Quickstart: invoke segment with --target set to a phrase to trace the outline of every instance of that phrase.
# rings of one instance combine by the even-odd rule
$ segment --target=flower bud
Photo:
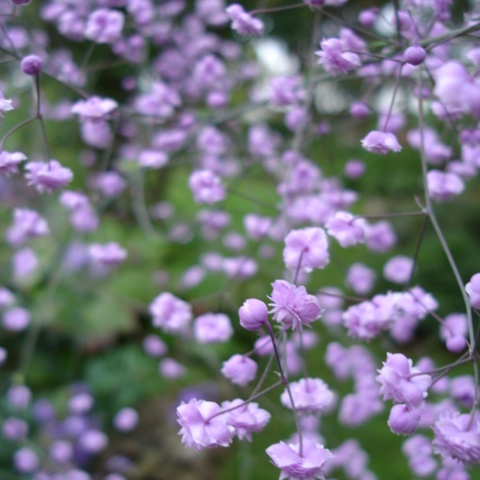
[[[43,62],[39,56],[35,55],[30,55],[23,58],[21,62],[21,68],[24,73],[28,75],[37,75],[42,70]]]
[[[254,331],[260,328],[265,323],[268,321],[268,309],[265,303],[259,300],[255,299],[247,299],[239,310],[240,323],[242,327],[248,330]]]
[[[389,418],[388,424],[394,434],[411,435],[416,431],[421,416],[418,409],[410,409],[404,404],[393,405]]]
[[[421,65],[419,64],[423,63],[426,57],[426,51],[420,46],[415,45],[406,49],[404,53],[404,58],[407,63],[414,66]]]
[[[358,19],[359,21],[364,27],[371,28],[374,24],[376,20],[376,16],[375,12],[370,9],[368,9],[360,12]]]

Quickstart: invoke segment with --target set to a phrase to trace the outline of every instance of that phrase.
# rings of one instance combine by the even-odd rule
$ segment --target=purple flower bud
[[[469,296],[471,305],[475,308],[480,309],[480,272],[471,277],[470,282],[466,283],[465,290]]]
[[[14,332],[23,331],[30,323],[30,315],[29,311],[23,308],[19,307],[15,307],[10,309],[5,312],[2,318],[2,324],[5,329]]]
[[[419,64],[423,63],[426,57],[426,50],[419,46],[416,45],[409,47],[405,50],[404,54],[404,58],[407,63],[414,66],[421,65]]]
[[[17,441],[22,440],[27,436],[29,429],[28,424],[23,420],[14,417],[10,417],[3,420],[2,430],[2,434],[6,439],[11,440]]]
[[[21,62],[21,68],[24,73],[28,75],[35,75],[39,74],[42,69],[43,63],[42,59],[36,55],[30,55],[23,58]]]
[[[164,358],[159,364],[159,373],[165,378],[170,379],[174,379],[183,377],[187,374],[187,369],[182,365],[173,359],[171,358]]]
[[[360,119],[360,120],[364,119],[369,115],[370,111],[370,110],[367,105],[363,102],[356,102],[351,105],[350,110],[349,110],[352,117],[356,119]]]
[[[364,174],[366,170],[365,163],[360,160],[353,159],[346,162],[344,168],[344,172],[345,176],[353,180],[360,178]]]
[[[53,461],[59,464],[64,464],[68,463],[72,459],[73,453],[73,446],[70,442],[62,440],[58,440],[53,443],[50,447],[49,454]]]
[[[208,344],[209,343],[222,343],[228,341],[232,337],[234,332],[231,323],[230,318],[226,315],[221,313],[217,314],[211,313],[206,313],[196,318],[194,324],[194,335],[196,340],[200,343]]]
[[[403,404],[393,406],[389,417],[388,424],[394,434],[410,435],[415,432],[420,421],[421,416],[419,410],[415,408],[411,409]]]
[[[160,357],[164,355],[168,352],[168,348],[164,341],[160,339],[157,335],[152,334],[145,336],[143,343],[143,348],[146,354],[155,357]]]
[[[245,386],[255,378],[258,369],[256,362],[247,357],[239,354],[235,354],[230,359],[223,363],[223,367],[221,370],[222,375],[223,375],[233,383],[241,386]]]
[[[100,430],[90,429],[83,433],[79,439],[79,445],[86,451],[90,453],[97,453],[104,449],[108,442],[108,438],[105,433],[101,432]]]
[[[361,11],[358,18],[359,21],[363,26],[367,28],[371,28],[374,24],[376,20],[376,16],[375,12],[371,9]]]
[[[239,310],[240,325],[245,329],[253,331],[257,330],[263,326],[268,320],[268,309],[265,303],[259,300],[255,299],[247,299]]]
[[[31,449],[26,447],[19,450],[14,454],[13,459],[14,466],[16,471],[23,473],[31,473],[35,471],[38,467],[39,462],[36,453]]]
[[[117,412],[114,418],[113,423],[116,429],[123,432],[128,432],[134,429],[138,423],[139,417],[138,413],[132,408],[124,408]]]

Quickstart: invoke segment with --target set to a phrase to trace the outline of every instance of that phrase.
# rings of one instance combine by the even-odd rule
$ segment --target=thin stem
[[[422,165],[422,173],[424,186],[426,210],[442,246],[460,289],[465,305],[467,315],[467,319],[470,343],[468,352],[472,353],[475,343],[475,336],[473,326],[472,312],[470,305],[469,298],[459,271],[436,217],[432,205],[428,190],[427,175],[427,164],[425,156],[424,139],[423,104],[423,100],[422,95],[418,95],[418,111],[420,138],[420,153]],[[419,68],[417,73],[418,83],[418,91],[422,92],[422,84],[421,69]]]
[[[394,104],[397,92],[399,87],[403,65],[405,64],[401,64],[399,68],[393,93],[392,98],[387,116],[384,124],[382,130],[384,133],[387,129],[388,123],[390,119]]]
[[[269,358],[268,362],[262,375],[257,385],[250,395],[248,400],[251,400],[258,392],[265,381],[267,377],[274,359],[274,353],[272,353]]]
[[[46,131],[43,119],[41,112],[41,105],[40,82],[40,77],[38,73],[35,76],[35,86],[37,103],[36,112],[36,116],[40,122],[42,135],[46,154],[47,162],[50,162],[51,158],[47,135],[46,136]]]
[[[405,291],[409,289],[411,285],[417,265],[418,261],[418,257],[421,245],[426,231],[426,227],[428,222],[428,217],[426,214],[423,222],[420,233],[415,248],[412,267],[409,279],[405,287]]]
[[[0,143],[0,152],[2,151],[4,143],[12,134],[24,126],[28,124],[37,119],[37,118],[36,114],[35,116],[29,118],[21,122],[15,126],[10,129],[4,136],[1,140]]]
[[[302,2],[303,3],[294,4],[281,7],[277,7],[258,9],[250,11],[249,14],[253,16],[254,15],[266,13],[273,13],[283,11],[300,8],[303,7],[307,6],[307,4]]]
[[[373,219],[394,218],[418,216],[424,216],[426,217],[427,215],[425,211],[418,211],[414,212],[409,212],[389,213],[377,215],[357,215],[350,221],[353,222],[358,219]]]
[[[206,421],[207,423],[216,417],[235,410],[244,406],[259,398],[269,392],[273,390],[279,386],[283,383],[279,381],[262,391],[251,397],[247,400],[239,404],[227,409],[221,411],[208,418]]]
[[[479,402],[479,397],[480,393],[479,388],[479,380],[478,365],[475,357],[473,361],[474,374],[475,384],[475,388],[474,399],[470,415],[470,417],[467,430],[468,429],[470,428],[473,422],[478,404]]]
[[[284,374],[280,357],[277,346],[277,344],[271,325],[267,322],[265,325],[267,329],[271,339],[273,346],[275,355],[279,369],[279,371],[282,382],[286,382],[286,378]]]

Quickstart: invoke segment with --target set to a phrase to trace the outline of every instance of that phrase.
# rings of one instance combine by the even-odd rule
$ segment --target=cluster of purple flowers
[[[162,381],[189,378],[189,367],[175,358],[181,348],[219,369],[222,378],[243,392],[258,380],[250,395],[228,401],[200,392],[176,405],[182,443],[197,450],[229,446],[234,439],[251,441],[274,416],[261,406],[262,396],[282,388],[276,399],[294,421],[297,430],[290,439],[277,440],[265,452],[284,480],[316,480],[339,468],[350,479],[373,480],[367,455],[353,438],[336,445],[321,434],[320,418],[337,412],[339,424],[358,427],[384,410],[385,401],[393,400],[387,423],[393,433],[409,436],[402,448],[413,474],[420,477],[435,475],[437,480],[470,479],[465,467],[480,463],[479,373],[474,314],[480,310],[480,272],[465,283],[434,211],[468,190],[480,166],[480,50],[474,43],[480,29],[476,7],[466,12],[464,26],[454,29],[448,0],[405,0],[392,11],[371,8],[359,12],[358,21],[338,28],[327,22],[347,0],[317,0],[248,12],[242,4],[213,0],[155,2],[151,0],[43,1],[11,0],[0,6],[0,56],[10,81],[0,80],[0,118],[10,125],[0,136],[0,201],[7,211],[0,271],[0,365],[8,371],[4,405],[0,409],[2,436],[15,447],[11,463],[16,472],[40,480],[88,480],[95,477],[90,460],[108,447],[108,430],[96,412],[96,400],[88,386],[75,384],[61,410],[24,386],[40,332],[62,332],[69,287],[72,298],[84,296],[86,323],[105,315],[106,302],[138,319],[148,312],[152,320],[142,338],[144,355],[157,362]],[[418,159],[419,188],[415,198],[416,211],[379,214],[376,202],[357,201],[368,162],[393,162],[407,151]],[[303,8],[311,13],[314,43],[302,62],[290,61],[292,68],[266,68],[270,60],[251,61],[269,47],[262,38],[283,10]],[[447,311],[415,276],[424,268],[419,257],[427,221],[431,223],[454,274],[466,311]],[[456,360],[437,368],[430,356],[415,361],[397,350],[414,340],[421,321],[438,323],[439,338]],[[349,121],[354,127],[349,134],[362,153],[338,167],[319,157],[331,154],[317,145]],[[309,375],[306,351],[317,347],[320,328],[327,347],[324,362],[338,381],[352,380],[353,390],[342,397],[321,378]],[[399,254],[405,239],[394,230],[395,216],[425,219],[415,251]],[[51,144],[55,124],[63,134],[63,123],[73,125],[82,149],[74,160],[66,142]],[[119,432],[132,432],[141,418],[129,405],[116,412],[111,426]],[[96,95],[97,73],[112,67],[128,70],[108,92]],[[240,326],[251,337],[252,351],[226,351]],[[5,144],[35,125],[39,134],[15,151],[4,150]],[[358,94],[349,104],[338,97],[338,79],[355,81]],[[141,269],[147,264],[156,293],[147,287],[133,299],[123,286],[147,282]],[[172,276],[165,270],[182,249],[194,262]],[[103,480],[124,480],[129,459],[111,470]],[[29,30],[21,15],[34,7],[40,27]],[[370,342],[387,357],[382,367],[366,346],[351,343]],[[449,378],[451,369],[473,363],[473,373]],[[92,342],[91,350],[116,341],[109,334]],[[126,236],[132,224],[141,230],[142,244]],[[197,287],[208,289],[217,282],[222,288],[196,299]],[[340,269],[344,285],[331,285],[329,274]],[[55,95],[50,82],[69,92],[68,100]],[[366,251],[379,256],[370,263],[355,254]],[[52,39],[62,38],[79,48],[68,50]],[[29,110],[31,115],[16,125],[14,115]],[[250,296],[239,307],[234,291]],[[394,283],[399,291],[388,290],[383,281]],[[25,336],[24,347],[17,353],[15,345]],[[433,441],[423,434],[418,430],[433,431]],[[337,112],[342,120],[329,122]],[[27,84],[33,93],[26,99]]]

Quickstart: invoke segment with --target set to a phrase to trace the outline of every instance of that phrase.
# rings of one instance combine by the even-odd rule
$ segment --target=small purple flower
[[[124,14],[118,10],[108,9],[98,9],[91,13],[88,18],[84,33],[85,37],[97,43],[112,43],[120,38],[124,23]]]
[[[20,152],[15,152],[11,153],[4,151],[0,152],[0,175],[7,176],[7,177],[11,174],[17,173],[18,170],[17,165],[28,158],[22,153]]]
[[[335,396],[329,389],[327,384],[320,379],[316,378],[305,378],[295,382],[290,382],[289,386],[292,394],[295,410],[304,413],[319,413],[327,411],[333,407],[335,402]],[[290,397],[286,389],[281,396],[281,403],[286,407],[292,409]]]
[[[322,445],[306,439],[303,443],[303,451],[300,457],[300,447],[298,443],[287,444],[282,442],[272,445],[267,448],[266,452],[270,457],[272,462],[277,468],[281,469],[281,479],[308,480],[312,480],[317,479],[324,480],[325,469],[327,461],[333,457],[332,453]]]
[[[251,34],[262,35],[264,30],[264,25],[262,21],[258,19],[252,17],[249,13],[245,11],[242,5],[238,4],[232,4],[225,10],[232,23],[231,24],[231,28],[236,31],[240,35],[249,35]]]
[[[9,417],[4,420],[2,426],[2,434],[6,439],[15,441],[19,441],[24,439],[28,434],[29,428],[28,423],[21,419],[14,417]]]
[[[471,277],[470,281],[465,285],[465,289],[470,299],[470,304],[475,308],[480,309],[480,272]]]
[[[105,244],[94,244],[90,245],[89,249],[89,253],[90,257],[94,263],[103,267],[109,268],[117,266],[127,258],[127,251],[115,242],[110,242]]]
[[[187,368],[172,358],[167,357],[162,360],[159,364],[159,372],[164,378],[169,379],[176,379],[184,377],[187,373]]]
[[[92,187],[100,191],[104,196],[112,198],[119,196],[126,188],[127,184],[121,174],[115,171],[109,171],[97,174],[91,181]]]
[[[191,175],[189,179],[189,186],[193,193],[195,202],[199,204],[204,203],[210,205],[224,199],[226,194],[225,189],[221,182],[220,178],[210,170],[196,170]]]
[[[6,239],[11,245],[18,246],[23,244],[30,238],[45,236],[49,234],[49,229],[47,221],[34,210],[16,208],[13,212],[14,225],[7,230]]]
[[[37,470],[39,464],[39,460],[37,455],[31,448],[25,447],[15,452],[13,456],[13,461],[15,469],[19,472],[26,474],[32,473]]]
[[[0,92],[0,118],[2,118],[4,113],[8,111],[15,109],[12,105],[12,100],[10,99],[6,99],[3,94],[4,93]]]
[[[158,169],[164,167],[168,162],[168,156],[164,153],[159,151],[153,150],[142,150],[139,155],[138,162],[141,167],[153,169]]]
[[[28,75],[36,75],[40,73],[42,69],[43,63],[42,59],[36,55],[30,55],[23,58],[21,62],[21,68],[24,73]]]
[[[414,262],[412,258],[400,255],[393,257],[385,264],[383,270],[383,274],[386,279],[394,283],[402,284],[407,283],[410,279],[413,271]]]
[[[402,148],[394,134],[392,133],[377,131],[371,131],[361,142],[363,147],[368,151],[381,154],[385,154],[390,151],[397,152],[401,151]]]
[[[25,173],[25,177],[28,181],[28,185],[34,185],[39,193],[51,193],[56,190],[64,187],[70,183],[73,179],[73,172],[68,168],[64,167],[56,160],[53,159],[48,162],[30,162],[26,164],[25,169],[29,173]]]
[[[308,294],[304,286],[296,286],[284,280],[277,280],[272,284],[273,289],[271,297],[272,303],[268,304],[272,307],[273,319],[282,324],[284,329],[292,328],[292,330],[300,328],[304,325],[310,327],[310,322],[317,320],[322,315],[322,309],[319,304],[317,297]]]
[[[419,407],[424,403],[424,398],[428,395],[427,391],[433,381],[430,376],[426,374],[421,374],[420,370],[412,366],[412,360],[407,358],[401,354],[395,354],[387,353],[387,361],[383,363],[383,368],[377,371],[381,374],[375,378],[381,385],[379,392],[383,397],[384,400],[392,399],[394,403],[404,403],[409,407]]]
[[[423,63],[426,57],[426,53],[425,49],[417,45],[409,47],[405,50],[404,55],[405,63],[415,66],[419,65]]]
[[[193,447],[199,450],[206,448],[214,448],[219,446],[226,447],[232,442],[232,437],[234,433],[234,427],[228,426],[225,422],[225,416],[220,414],[223,410],[218,404],[202,400],[198,400],[194,398],[187,403],[183,403],[177,409],[178,422],[182,428],[180,429],[179,433],[182,437],[182,442],[188,447]]]
[[[255,331],[262,327],[268,320],[268,309],[265,303],[259,300],[255,299],[249,299],[244,302],[243,306],[239,309],[239,313],[240,325],[247,330]]]
[[[432,427],[434,434],[433,446],[434,452],[441,455],[445,458],[453,458],[467,464],[476,463],[480,463],[480,422],[475,417],[472,422],[469,414],[463,414],[449,409],[440,414],[439,418]]]
[[[445,202],[460,194],[464,191],[465,187],[464,183],[460,177],[453,173],[436,170],[432,170],[428,172],[427,177],[428,192],[430,197],[440,202]]]
[[[147,355],[158,358],[164,356],[168,351],[168,347],[164,341],[154,334],[150,334],[145,337],[143,341],[143,349]]]
[[[116,101],[109,98],[102,98],[97,96],[93,96],[85,100],[81,100],[77,102],[72,106],[71,111],[72,114],[78,115],[81,120],[104,120],[109,118],[111,113],[118,108],[118,104]]]
[[[361,263],[353,263],[349,269],[346,276],[346,282],[356,294],[363,295],[370,293],[373,288],[376,278],[376,274],[374,270],[368,267]]]
[[[283,252],[283,256],[286,267],[293,271],[302,269],[309,272],[315,268],[323,268],[327,265],[329,261],[328,242],[327,237],[323,229],[319,228],[303,228],[305,229],[293,230],[285,237],[285,247]]]
[[[28,327],[30,323],[31,319],[30,312],[24,308],[18,307],[14,307],[4,312],[2,319],[2,325],[4,329],[9,331],[16,332],[22,331]]]
[[[108,442],[108,438],[106,434],[100,430],[94,429],[89,429],[82,433],[78,440],[78,445],[84,450],[89,453],[93,454],[98,453],[103,450],[107,446]]]
[[[74,450],[72,443],[64,440],[55,440],[51,445],[49,451],[49,455],[52,460],[58,464],[62,465],[66,464],[70,462],[73,456]]]
[[[327,72],[331,72],[335,76],[339,74],[345,75],[351,70],[361,65],[360,57],[357,54],[345,51],[342,41],[337,38],[329,38],[323,40],[320,44],[321,50],[314,53],[319,56],[318,64],[322,64]]]
[[[234,434],[236,436],[241,440],[246,439],[251,442],[252,440],[252,433],[258,433],[266,426],[272,416],[266,410],[259,408],[258,404],[254,402],[245,403],[242,399],[235,399],[232,401],[226,401],[222,403],[222,409],[225,410],[236,408],[226,413],[225,414],[225,422],[229,427],[233,427],[235,429]]]
[[[231,382],[240,386],[245,386],[255,378],[258,367],[255,361],[251,360],[250,358],[239,354],[235,354],[228,360],[224,362],[221,371],[222,375],[231,381]]]
[[[116,429],[123,432],[127,432],[131,431],[135,428],[138,423],[139,417],[137,411],[132,408],[124,408],[119,410],[115,416],[113,420],[113,424]]]
[[[410,407],[404,404],[397,404],[392,407],[389,417],[388,422],[387,422],[393,433],[405,435],[412,435],[416,431],[421,419],[420,409],[414,407]]]
[[[325,226],[327,230],[328,234],[336,238],[340,245],[345,248],[362,243],[363,243],[365,234],[361,221],[355,222],[355,217],[350,213],[342,211],[337,211],[334,216],[329,219]]]
[[[209,344],[210,343],[220,343],[227,342],[232,337],[234,332],[229,318],[227,315],[223,314],[206,313],[196,318],[194,324],[194,336],[199,343]]]
[[[164,292],[155,298],[149,306],[149,311],[153,318],[152,322],[153,326],[162,328],[163,331],[173,333],[183,333],[188,327],[193,317],[192,314],[192,309],[189,303],[185,302],[168,292]]]

